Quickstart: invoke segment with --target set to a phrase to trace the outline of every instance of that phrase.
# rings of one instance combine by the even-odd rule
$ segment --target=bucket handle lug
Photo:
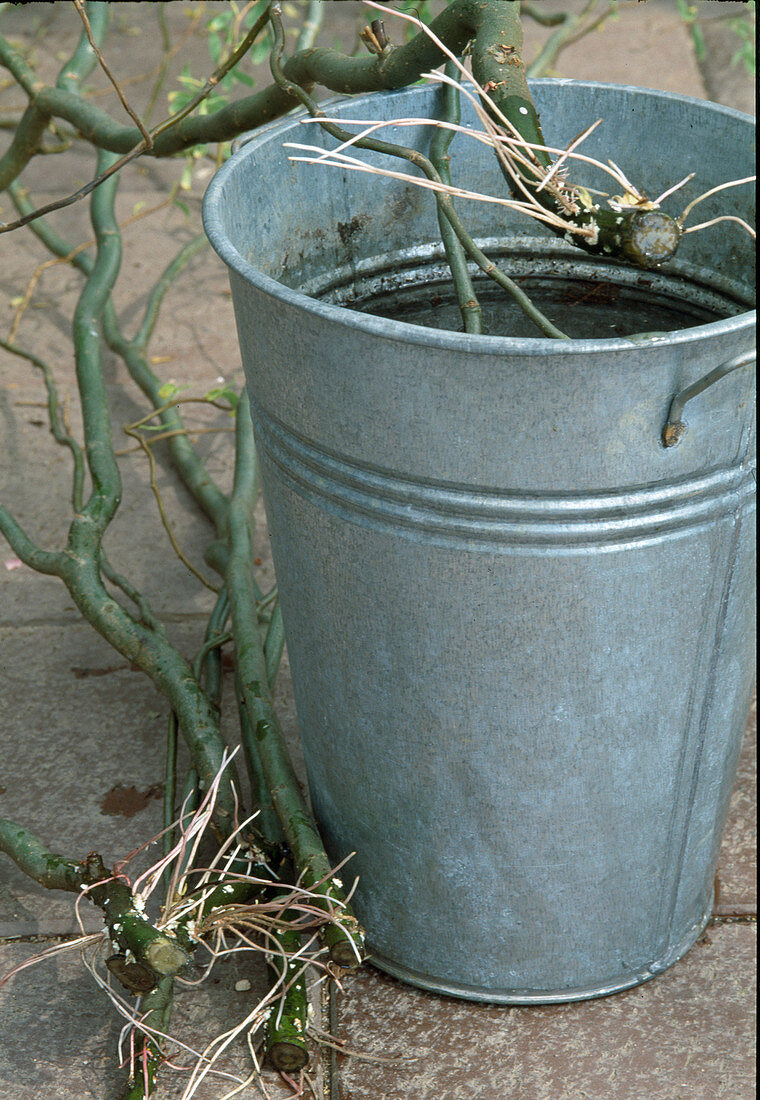
[[[674,396],[670,405],[667,418],[662,433],[662,444],[666,449],[677,445],[685,433],[687,426],[682,418],[685,405],[691,399],[730,373],[755,361],[757,352],[752,351],[737,356],[721,364],[690,386],[685,388]]]

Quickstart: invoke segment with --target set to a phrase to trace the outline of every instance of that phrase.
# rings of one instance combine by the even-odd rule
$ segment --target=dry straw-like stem
[[[128,437],[135,439],[139,448],[146,455],[149,465],[149,484],[157,505],[161,521],[176,555],[188,571],[205,587],[218,594],[220,589],[218,585],[208,580],[193,564],[185,554],[179,545],[165,507],[157,479],[157,467],[152,448],[133,426],[128,425],[123,428]]]
[[[183,428],[160,432],[147,440],[138,431],[163,413],[182,404],[202,404],[226,411],[230,411],[230,407],[208,397],[173,400],[147,414],[134,423],[124,426],[124,433],[136,441],[136,450],[140,451],[148,457],[150,476],[150,487],[156,501],[161,521],[176,555],[186,568],[206,587],[212,591],[219,593],[219,586],[208,580],[192,563],[180,547],[168,516],[157,480],[157,466],[152,447],[155,443],[181,435],[223,431],[229,429],[217,428],[205,429],[201,428],[191,429]],[[114,452],[119,455],[129,452]]]
[[[529,208],[518,204],[514,207],[562,232],[581,238],[592,237],[597,228],[584,221],[579,225],[571,220],[561,224],[565,219],[553,220],[534,198],[543,190],[547,190],[555,202],[569,214],[585,214],[592,209],[589,190],[569,184],[564,177],[564,166],[569,159],[588,163],[610,175],[622,189],[622,195],[607,197],[607,204],[613,213],[629,213],[633,210],[656,211],[663,201],[691,179],[691,175],[664,191],[656,200],[650,201],[611,159],[605,164],[598,159],[577,153],[577,147],[600,124],[598,120],[562,149],[527,141],[504,115],[488,93],[488,86],[482,87],[440,39],[417,17],[388,7],[374,0],[363,0],[366,6],[410,22],[434,42],[467,81],[460,88],[473,104],[486,133],[479,135],[463,127],[463,132],[491,145],[508,177],[525,198]],[[727,182],[711,189],[691,202],[674,222],[674,228],[678,233],[691,209],[705,198],[721,190],[753,181],[755,176]],[[727,213],[687,229],[683,233],[693,232],[721,221],[731,221],[740,224],[754,239],[755,231],[742,219]],[[432,120],[417,119],[392,122],[386,125],[442,125]],[[436,72],[423,77],[442,83],[455,83],[449,75]],[[559,159],[548,167],[536,153],[558,155]],[[323,151],[319,149],[320,161],[330,163]],[[508,202],[491,196],[491,200],[503,206]],[[426,181],[413,180],[420,186],[430,186]],[[529,189],[525,185],[526,178],[532,183]],[[342,167],[356,167],[343,162]],[[466,85],[475,91],[477,99]]]
[[[534,192],[549,188],[561,205],[577,213],[576,199],[581,190],[558,177],[569,160],[591,165],[609,175],[622,190],[623,194],[608,199],[608,204],[615,212],[635,207],[648,210],[658,209],[663,201],[693,178],[693,173],[667,189],[656,200],[650,200],[632,183],[619,166],[610,160],[606,164],[597,158],[578,152],[578,147],[603,121],[598,119],[563,148],[528,141],[519,135],[511,136],[499,132],[467,86],[458,84],[441,72],[423,73],[424,80],[457,86],[472,103],[484,129],[480,131],[466,126],[423,117],[406,117],[383,121],[341,118],[341,126],[362,128],[355,136],[330,150],[302,143],[284,143],[285,147],[314,154],[314,156],[290,156],[289,160],[349,169],[392,178],[455,197],[505,206],[562,231],[580,237],[593,237],[595,228],[564,219],[537,202],[531,189],[526,188],[520,168],[529,168],[540,181]],[[387,127],[415,127],[428,126],[453,131],[491,147],[525,197],[524,201],[487,194],[372,165],[343,151],[368,136]],[[680,226],[695,205],[716,192],[756,180],[754,176],[727,182],[709,190],[691,202],[676,220]],[[723,219],[737,222],[754,237],[756,232],[744,221],[732,215],[722,215],[714,220],[683,230],[687,234]],[[548,170],[542,166],[535,156],[536,151],[559,157]],[[470,85],[477,91],[480,86],[467,74]],[[301,119],[302,124],[313,124],[320,119]],[[480,94],[490,103],[489,97],[481,90]]]
[[[58,956],[63,950],[80,949],[84,965],[125,1022],[119,1041],[119,1058],[131,1067],[132,1079],[147,1075],[148,1057],[159,1057],[164,1067],[190,1074],[181,1098],[191,1100],[209,1074],[231,1083],[231,1097],[255,1081],[261,1086],[262,1061],[252,1038],[271,1020],[277,1023],[291,987],[313,971],[312,991],[332,975],[326,949],[319,943],[318,932],[331,918],[324,908],[318,882],[313,889],[276,883],[274,879],[238,873],[233,868],[246,860],[249,866],[259,858],[250,852],[249,827],[256,814],[238,824],[206,868],[195,866],[199,849],[210,825],[222,775],[238,750],[226,754],[220,770],[197,810],[188,817],[183,808],[176,824],[180,837],[167,854],[130,883],[127,872],[136,855],[159,839],[160,834],[131,852],[114,867],[114,874],[131,888],[135,905],[142,910],[168,868],[172,874],[162,917],[155,927],[168,933],[183,934],[209,954],[208,962],[200,979],[176,978],[181,985],[198,985],[209,977],[220,958],[253,953],[276,961],[276,979],[268,990],[234,1025],[212,1039],[203,1049],[196,1049],[163,1027],[150,1022],[143,996],[133,1003],[113,984],[111,972],[103,973],[103,957],[109,942],[105,933],[87,934],[44,951],[22,963],[0,979],[0,985],[36,963]],[[243,1077],[220,1064],[233,1041],[245,1035],[252,1058],[252,1071]],[[217,900],[240,885],[264,890],[250,903],[219,904]],[[304,936],[295,951],[284,951],[281,931],[293,929]],[[191,1060],[189,1065],[177,1065],[167,1053],[173,1050]],[[79,912],[83,893],[77,897],[76,913],[82,928]],[[208,907],[213,894],[218,903]]]
[[[560,220],[542,210],[538,211],[531,204],[489,195],[402,172],[377,167],[359,159],[342,153],[324,153],[319,147],[295,143],[284,143],[285,147],[321,154],[316,157],[290,156],[288,160],[313,164],[323,164],[329,167],[348,168],[355,171],[391,178],[414,184],[420,187],[462,199],[469,199],[508,207],[522,212],[553,225],[561,225]],[[396,125],[394,121],[385,125]]]
[[[694,207],[705,199],[725,189],[755,182],[756,176],[747,177],[727,182],[712,188],[691,201],[686,207],[677,220],[682,227],[688,215]],[[721,215],[707,221],[683,230],[685,234],[699,230],[723,221],[734,221],[740,225],[756,240],[756,231],[744,220],[734,215]]]

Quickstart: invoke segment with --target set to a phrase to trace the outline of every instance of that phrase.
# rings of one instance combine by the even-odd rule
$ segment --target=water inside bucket
[[[651,332],[671,332],[706,324],[745,312],[748,306],[723,292],[695,282],[679,274],[643,271],[632,267],[584,260],[573,262],[564,257],[559,263],[539,260],[532,274],[518,272],[514,278],[535,304],[558,328],[574,338],[613,338]],[[320,298],[348,308],[416,325],[444,330],[464,331],[451,277],[440,262],[389,267],[385,262],[380,270],[340,277],[321,289]],[[510,296],[485,276],[475,275],[474,284],[483,312],[483,333],[530,339],[541,334]],[[504,270],[510,271],[508,259],[498,258]]]

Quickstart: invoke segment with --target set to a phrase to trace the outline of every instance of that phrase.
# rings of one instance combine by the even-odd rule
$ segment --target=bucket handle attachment
[[[672,400],[662,434],[662,443],[665,448],[673,447],[678,444],[686,430],[687,426],[682,417],[686,403],[703,391],[730,373],[755,361],[757,352],[752,351],[737,356],[721,364],[690,386],[677,393]]]

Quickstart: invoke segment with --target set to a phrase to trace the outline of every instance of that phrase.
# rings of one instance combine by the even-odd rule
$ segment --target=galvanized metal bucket
[[[502,208],[459,203],[472,234],[516,276],[551,300],[545,309],[559,325],[592,322],[590,335],[559,343],[517,328],[518,336],[472,336],[434,326],[450,299],[432,197],[409,184],[288,162],[285,140],[332,145],[317,128],[292,117],[253,136],[216,175],[204,202],[206,230],[230,273],[240,344],[248,381],[312,801],[328,851],[336,862],[356,852],[343,877],[360,876],[355,903],[375,964],[416,986],[477,1000],[511,1003],[563,1002],[622,990],[659,973],[689,949],[710,916],[717,858],[753,683],[753,528],[752,243],[739,227],[724,222],[686,237],[675,261],[659,274],[590,259]],[[532,86],[549,143],[562,145],[601,116],[585,151],[615,161],[651,196],[695,171],[671,212],[718,183],[752,174],[753,123],[748,117],[707,102],[628,87],[542,79]],[[428,117],[437,107],[435,90],[417,88],[331,103],[330,114],[354,118]],[[452,172],[460,184],[503,195],[503,179],[489,149],[456,139]],[[752,219],[747,186],[704,200],[699,221],[728,212]],[[429,129],[389,131],[391,139],[425,148]],[[603,176],[578,168],[582,183],[608,190]]]

